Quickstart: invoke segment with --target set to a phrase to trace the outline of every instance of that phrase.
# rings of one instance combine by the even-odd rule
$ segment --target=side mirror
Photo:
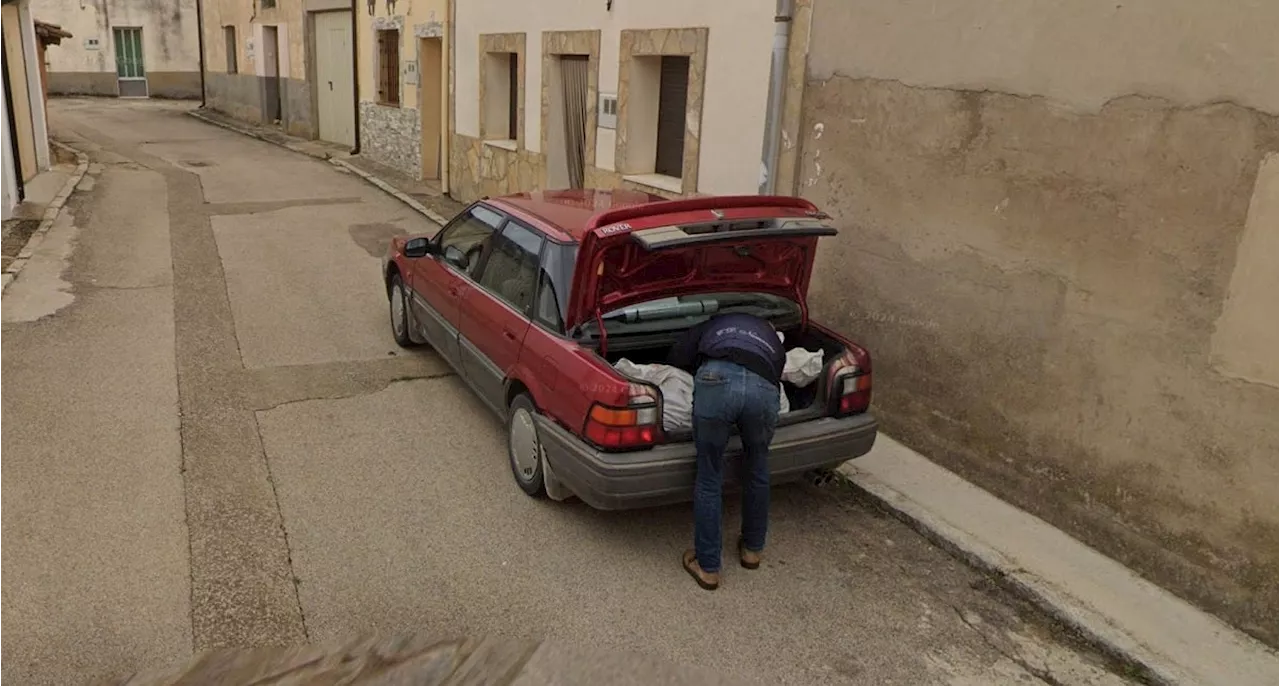
[[[445,260],[451,263],[461,269],[466,270],[469,266],[468,264],[469,260],[467,256],[461,249],[454,245],[450,245],[445,248],[443,256]]]
[[[428,255],[430,252],[431,245],[429,240],[425,238],[414,238],[406,241],[403,251],[404,256],[408,258],[419,258]]]

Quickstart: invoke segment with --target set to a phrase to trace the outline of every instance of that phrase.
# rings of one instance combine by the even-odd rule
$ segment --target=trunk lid
[[[829,218],[808,201],[792,197],[730,196],[659,202],[603,212],[593,217],[583,231],[575,267],[566,323],[569,330],[613,310],[651,300],[685,294],[742,291],[768,293],[797,302],[807,317],[806,298],[818,237],[834,235],[838,232],[823,220]]]

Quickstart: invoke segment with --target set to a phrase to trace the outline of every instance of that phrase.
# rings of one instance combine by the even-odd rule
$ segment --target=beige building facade
[[[197,0],[177,0],[164,4],[131,2],[127,0],[105,0],[97,3],[40,2],[40,19],[59,25],[74,36],[47,55],[48,89],[51,94],[74,94],[136,97],[201,98],[201,84]]]
[[[203,0],[206,85],[206,107],[252,122],[277,125],[288,134],[355,146],[355,33],[352,3],[340,0],[256,0],[250,3],[233,0]]]
[[[377,0],[371,3],[362,3],[357,17],[359,89],[359,123],[361,155],[415,179],[424,180],[447,192],[450,136],[448,126],[451,110],[449,84],[451,42],[450,3],[446,0]]]
[[[3,93],[0,108],[2,115],[3,167],[0,171],[0,184],[3,188],[0,212],[4,219],[13,218],[25,196],[25,184],[51,165],[48,125],[39,56],[43,52],[29,0],[4,0],[0,5],[0,26],[3,30],[2,48],[4,52]]]
[[[876,361],[878,415],[890,434],[1275,646],[1277,642],[1277,5],[1273,2],[1213,3],[1155,0],[1114,3],[1030,3],[1015,13],[999,0],[925,1],[813,0],[795,190],[836,216],[843,232],[820,252],[810,301],[816,316],[869,345]]]
[[[456,3],[454,14],[453,124],[450,156],[451,194],[461,200],[543,188],[631,188],[669,197],[698,194],[755,193],[759,187],[776,4],[771,0],[691,3],[678,0],[658,0],[642,3],[583,3],[560,0],[526,3],[478,0]],[[798,123],[798,97],[803,80],[795,80],[793,120]]]

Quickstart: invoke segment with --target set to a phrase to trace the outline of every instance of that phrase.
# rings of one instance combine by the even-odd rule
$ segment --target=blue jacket
[[[715,359],[736,363],[750,370],[775,384],[779,384],[785,363],[785,354],[782,343],[770,323],[754,315],[735,313],[715,316],[685,332],[670,350],[668,363],[693,372],[704,360]]]

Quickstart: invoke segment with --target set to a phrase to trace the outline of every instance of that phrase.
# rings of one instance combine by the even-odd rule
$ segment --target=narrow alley
[[[187,117],[190,105],[150,101],[57,99],[50,101],[53,137],[89,154],[89,172],[3,302],[5,506],[3,678],[21,684],[74,684],[183,660],[206,648],[231,645],[294,644],[374,631],[426,630],[445,635],[553,636],[571,643],[621,648],[716,670],[738,680],[778,684],[921,684],[1126,683],[1102,658],[1076,645],[1033,610],[840,485],[783,487],[776,490],[770,558],[759,574],[728,574],[723,591],[708,595],[689,583],[677,561],[691,534],[689,507],[610,513],[524,497],[509,478],[502,429],[433,353],[400,351],[389,330],[377,259],[391,235],[433,232],[437,227],[381,191],[331,165]]]

